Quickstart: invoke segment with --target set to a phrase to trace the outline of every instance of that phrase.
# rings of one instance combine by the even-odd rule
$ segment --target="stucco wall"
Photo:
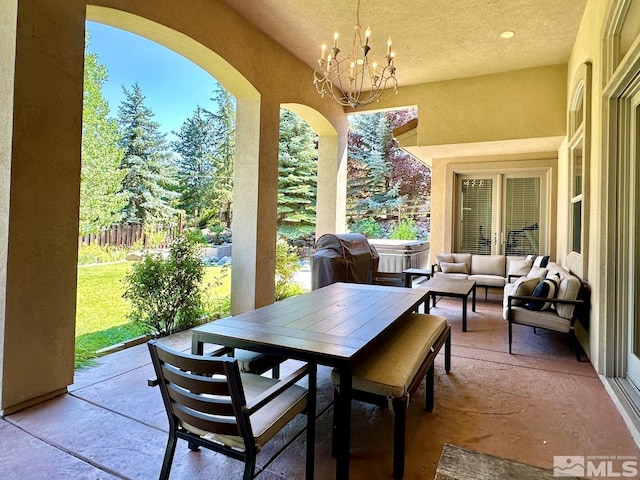
[[[418,109],[417,146],[431,145],[454,144],[557,136],[565,134],[566,74],[566,65],[554,65],[480,76],[398,88],[398,94],[385,99],[385,107],[416,105]]]
[[[589,245],[588,266],[584,276],[591,288],[591,311],[588,334],[581,328],[575,329],[597,372],[603,373],[604,333],[604,309],[601,295],[604,287],[601,282],[604,278],[602,269],[606,267],[606,217],[602,214],[606,199],[606,181],[603,177],[602,160],[602,75],[603,69],[602,54],[603,22],[609,1],[589,0],[587,4],[573,50],[568,64],[567,95],[572,95],[571,90],[574,78],[581,65],[586,62],[592,62],[591,132],[589,174],[590,178],[589,187],[590,191],[587,208],[589,228],[587,233]],[[563,156],[564,167],[560,171],[559,183],[560,191],[567,192],[569,183],[568,157]],[[559,231],[558,242],[560,258],[564,258],[568,252],[568,238],[565,231]],[[568,194],[559,195],[558,209],[561,215],[567,217],[569,208]]]

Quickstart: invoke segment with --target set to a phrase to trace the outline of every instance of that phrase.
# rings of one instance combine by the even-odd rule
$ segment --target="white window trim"
[[[567,204],[569,223],[570,227],[566,237],[567,246],[566,265],[575,273],[582,278],[586,277],[588,270],[589,246],[589,203],[590,177],[589,172],[591,144],[591,62],[585,62],[576,70],[571,92],[572,92],[571,101],[568,106],[567,115],[568,153],[567,157],[569,165]],[[573,251],[573,206],[578,201],[582,201],[581,216],[581,252]],[[582,195],[574,195],[574,150],[582,143]],[[583,113],[583,119],[577,119],[575,113],[581,109]]]

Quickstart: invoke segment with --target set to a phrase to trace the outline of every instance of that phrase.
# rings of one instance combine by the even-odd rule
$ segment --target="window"
[[[547,172],[530,170],[518,172],[514,170],[512,173],[472,174],[458,175],[458,221],[455,233],[455,251],[479,254],[497,254],[514,255],[541,254],[546,253],[548,248],[547,181]]]
[[[590,118],[590,63],[585,63],[577,71],[572,92],[572,97],[567,114],[569,178],[568,199],[567,265],[580,276],[584,276],[587,266],[588,234],[587,236],[588,181]]]
[[[583,193],[582,189],[583,171],[583,139],[581,135],[577,140],[578,144],[570,148],[571,176],[571,197],[570,201],[571,205],[570,212],[570,232],[571,240],[569,243],[570,251],[578,254],[582,254],[582,213]]]

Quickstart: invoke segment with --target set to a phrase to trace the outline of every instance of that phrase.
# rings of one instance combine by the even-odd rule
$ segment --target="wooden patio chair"
[[[226,357],[208,357],[184,353],[173,350],[154,340],[147,342],[169,421],[169,436],[159,479],[168,479],[178,438],[186,440],[192,450],[203,447],[245,462],[244,480],[253,479],[257,453],[265,443],[269,440],[299,413],[307,413],[307,426],[306,478],[314,478],[316,365],[306,364],[284,379],[279,380],[249,373],[241,374],[237,359]],[[295,384],[301,379],[308,376],[308,389]]]

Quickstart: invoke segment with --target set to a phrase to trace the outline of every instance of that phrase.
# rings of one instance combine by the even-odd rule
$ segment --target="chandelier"
[[[360,0],[358,0],[356,18],[356,22],[351,53],[343,57],[339,56],[341,51],[338,47],[339,33],[335,32],[333,38],[333,48],[328,49],[325,43],[321,48],[321,56],[318,60],[319,67],[315,70],[313,82],[319,94],[323,97],[327,95],[341,105],[355,108],[361,105],[366,105],[378,101],[384,92],[388,81],[392,84],[394,93],[398,90],[394,62],[395,52],[391,51],[391,37],[387,41],[387,50],[383,66],[371,60],[368,55],[370,50],[369,43],[371,31],[368,27],[364,34],[365,38],[363,43],[359,16],[360,6]]]

